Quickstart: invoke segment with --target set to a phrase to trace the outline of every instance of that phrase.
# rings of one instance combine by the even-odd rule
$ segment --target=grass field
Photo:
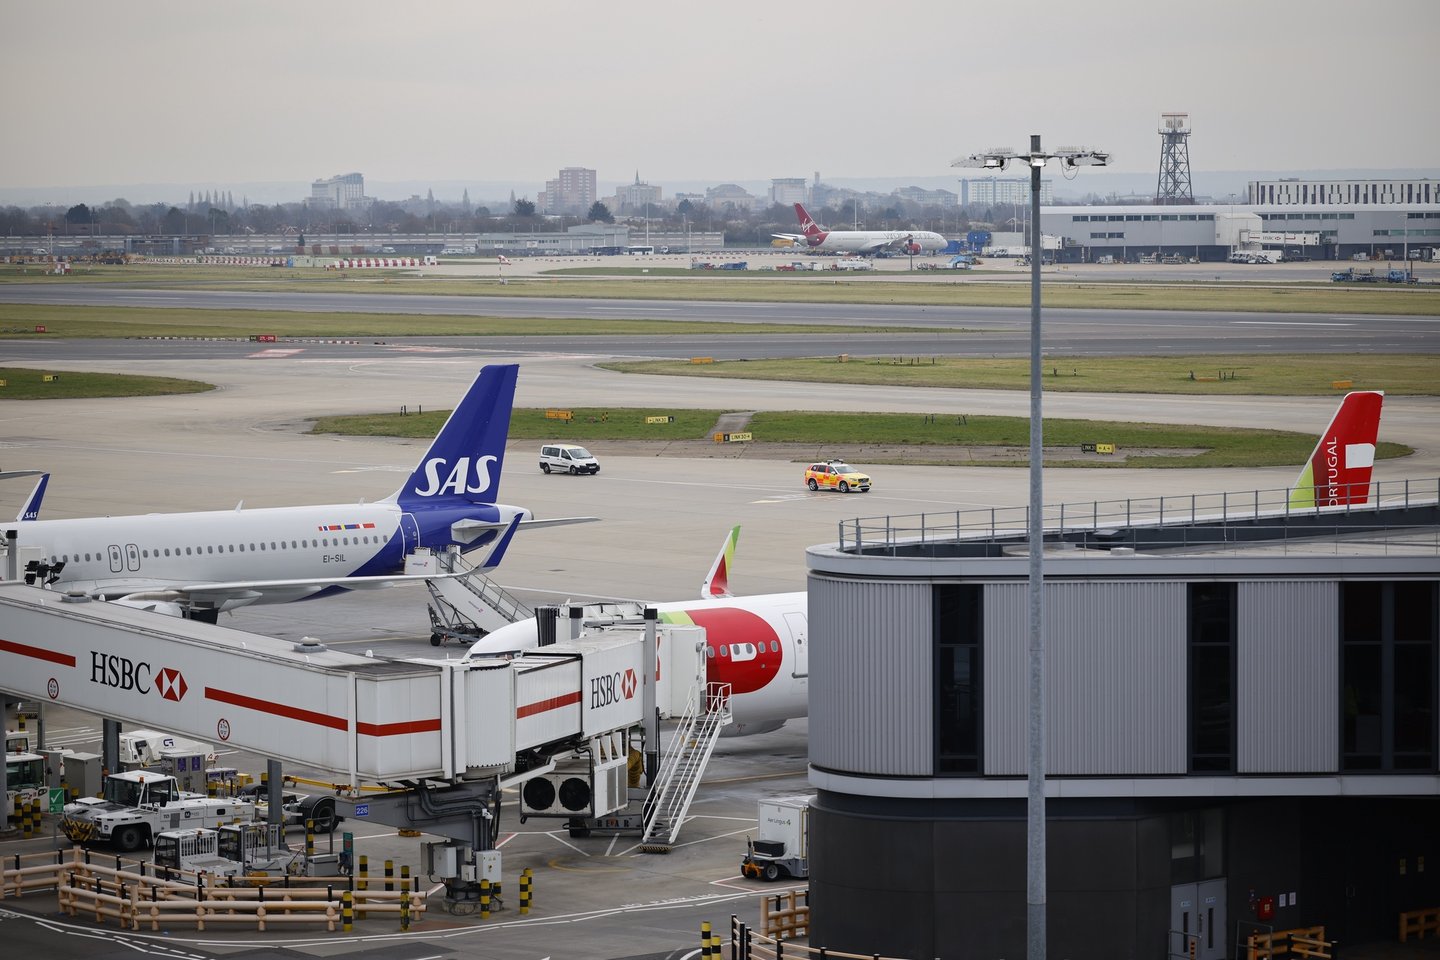
[[[60,399],[143,396],[198,393],[214,389],[213,385],[196,381],[159,377],[77,372],[50,373],[42,370],[0,367],[0,379],[5,382],[0,388],[0,400]]]
[[[755,441],[815,446],[876,445],[888,449],[881,462],[927,462],[936,458],[926,452],[938,447],[1025,448],[1028,443],[1028,418],[1014,417],[899,414],[840,414],[829,412],[793,411],[756,413],[747,427]],[[1144,467],[1260,467],[1303,463],[1316,443],[1313,435],[1281,431],[1080,420],[1046,419],[1045,442],[1051,448],[1098,442],[1114,443],[1122,451],[1144,451]],[[697,410],[573,408],[568,422],[547,417],[544,409],[518,408],[513,411],[509,437],[513,440],[547,440],[561,438],[571,442],[705,440],[724,410]],[[368,436],[424,438],[435,435],[450,411],[433,411],[418,415],[378,414],[318,419],[312,432]],[[1413,450],[1400,444],[1380,443],[1376,457],[1385,458],[1408,455]],[[667,423],[646,423],[647,417],[673,417]],[[1086,465],[1107,466],[1112,462],[1098,461]]]
[[[1342,393],[1334,384],[1349,380],[1353,389],[1380,389],[1398,395],[1440,396],[1440,363],[1431,355],[1302,354],[1294,355],[1208,355],[1165,357],[1046,357],[1044,390],[1054,392],[1102,392],[1175,394],[1203,396],[1258,395],[1311,396]],[[630,373],[767,380],[1013,390],[1029,390],[1029,359],[971,359],[946,357],[852,358],[842,363],[837,357],[725,361],[697,365],[683,361],[618,361],[599,364],[604,368]]]

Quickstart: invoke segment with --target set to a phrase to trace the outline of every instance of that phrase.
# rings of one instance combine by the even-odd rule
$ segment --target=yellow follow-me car
[[[844,493],[854,490],[868,493],[871,483],[869,476],[856,470],[843,460],[829,460],[810,465],[805,473],[806,484],[811,491],[822,489],[834,489]]]

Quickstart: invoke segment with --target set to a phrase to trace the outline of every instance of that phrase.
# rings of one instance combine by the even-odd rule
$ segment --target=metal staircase
[[[730,684],[707,683],[702,693],[698,687],[692,692],[685,711],[662,758],[659,772],[646,800],[641,849],[645,852],[668,852],[678,836],[720,733],[732,720],[729,702]]]
[[[514,596],[480,573],[458,551],[449,550],[441,552],[416,552],[407,561],[407,573],[422,573],[428,569],[438,573],[470,572],[464,575],[427,580],[426,585],[431,596],[430,615],[432,628],[431,643],[437,646],[446,639],[473,640],[511,623],[533,616],[533,611]]]

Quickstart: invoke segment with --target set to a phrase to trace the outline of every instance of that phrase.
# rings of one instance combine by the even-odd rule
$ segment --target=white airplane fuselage
[[[406,554],[423,545],[433,545],[437,527],[448,532],[449,519],[428,510],[422,514],[408,513],[393,501],[94,518],[30,521],[17,525],[20,549],[38,548],[49,561],[66,563],[52,589],[115,596],[190,586],[202,592],[205,583],[264,579],[273,582],[246,603],[282,603],[320,593],[327,585],[303,584],[288,588],[273,581],[335,579],[402,573]],[[456,520],[473,517],[487,507],[471,505],[454,510]],[[431,537],[422,536],[422,523]]]
[[[849,253],[872,253],[877,250],[904,245],[907,240],[923,254],[937,252],[945,248],[948,241],[939,234],[928,231],[842,231],[830,230],[816,243],[812,237],[805,240],[809,249],[818,252]]]
[[[707,681],[729,684],[734,736],[764,732],[778,728],[784,721],[808,715],[808,670],[807,593],[803,592],[708,599],[652,604],[663,623],[702,626],[706,631]],[[475,642],[469,652],[478,655],[533,648],[539,643],[535,619],[528,619],[504,627]],[[663,648],[659,651],[660,669],[664,669],[666,654]]]

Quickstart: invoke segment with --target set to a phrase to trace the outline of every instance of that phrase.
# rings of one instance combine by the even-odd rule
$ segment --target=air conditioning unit
[[[526,817],[589,818],[605,816],[628,805],[628,782],[627,759],[624,755],[594,763],[590,756],[577,757],[558,762],[554,771],[526,780],[520,787],[520,815]]]

